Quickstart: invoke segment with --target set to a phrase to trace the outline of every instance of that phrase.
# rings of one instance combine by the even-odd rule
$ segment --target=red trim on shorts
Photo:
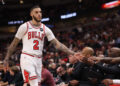
[[[37,76],[33,76],[28,79],[32,80],[37,79]]]
[[[32,57],[36,57],[35,56],[27,53],[22,52],[22,54],[28,55]],[[40,58],[42,57],[38,57],[36,58]],[[37,55],[36,54],[36,56],[37,56]]]
[[[38,57],[36,58],[40,58],[42,57]]]
[[[33,55],[26,53],[22,52],[22,54],[28,55],[34,57]]]
[[[31,22],[29,20],[30,25],[34,28],[36,29],[40,29],[41,25],[41,22],[39,27],[37,27],[33,26]]]
[[[25,81],[23,82],[28,83],[29,81],[29,71],[28,73],[25,69],[24,72]]]
[[[29,27],[28,22],[25,24],[27,25],[27,29],[24,35],[26,35],[27,31],[28,33],[28,29]]]

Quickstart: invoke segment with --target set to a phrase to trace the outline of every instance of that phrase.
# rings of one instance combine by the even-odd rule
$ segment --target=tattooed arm
[[[114,57],[109,58],[111,57],[107,57],[105,58],[101,61],[108,63],[119,63],[120,61],[120,57],[116,57],[112,58]]]
[[[8,62],[10,56],[11,56],[19,42],[20,42],[20,39],[19,39],[15,37],[11,44],[10,45],[7,51],[7,53],[5,57],[5,61],[4,59],[5,62],[7,61]],[[5,64],[6,64],[7,63],[5,63]]]
[[[104,58],[99,57],[95,58],[97,60],[95,61],[107,63],[109,64],[112,63],[119,63],[120,61],[120,57],[113,57],[115,58],[111,57],[106,57]]]
[[[51,40],[51,42],[55,47],[55,48],[68,54],[68,55],[73,54],[71,55],[75,54],[75,52],[69,49],[63,44],[61,43],[55,38],[56,39]]]

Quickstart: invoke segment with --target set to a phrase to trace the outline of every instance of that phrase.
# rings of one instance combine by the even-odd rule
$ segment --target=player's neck
[[[31,22],[33,26],[40,26],[40,23],[42,22],[37,22],[34,20],[31,21]]]

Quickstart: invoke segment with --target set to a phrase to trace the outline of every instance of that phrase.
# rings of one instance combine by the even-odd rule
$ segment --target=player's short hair
[[[34,5],[30,10],[30,13],[33,9],[37,8],[41,8],[40,7],[39,5]]]

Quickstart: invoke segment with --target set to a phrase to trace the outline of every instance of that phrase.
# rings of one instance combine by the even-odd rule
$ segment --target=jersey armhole
[[[45,25],[43,23],[43,29],[45,35]]]
[[[27,29],[24,35],[26,35],[28,31],[29,25],[28,27],[28,22],[25,24],[27,25]]]

